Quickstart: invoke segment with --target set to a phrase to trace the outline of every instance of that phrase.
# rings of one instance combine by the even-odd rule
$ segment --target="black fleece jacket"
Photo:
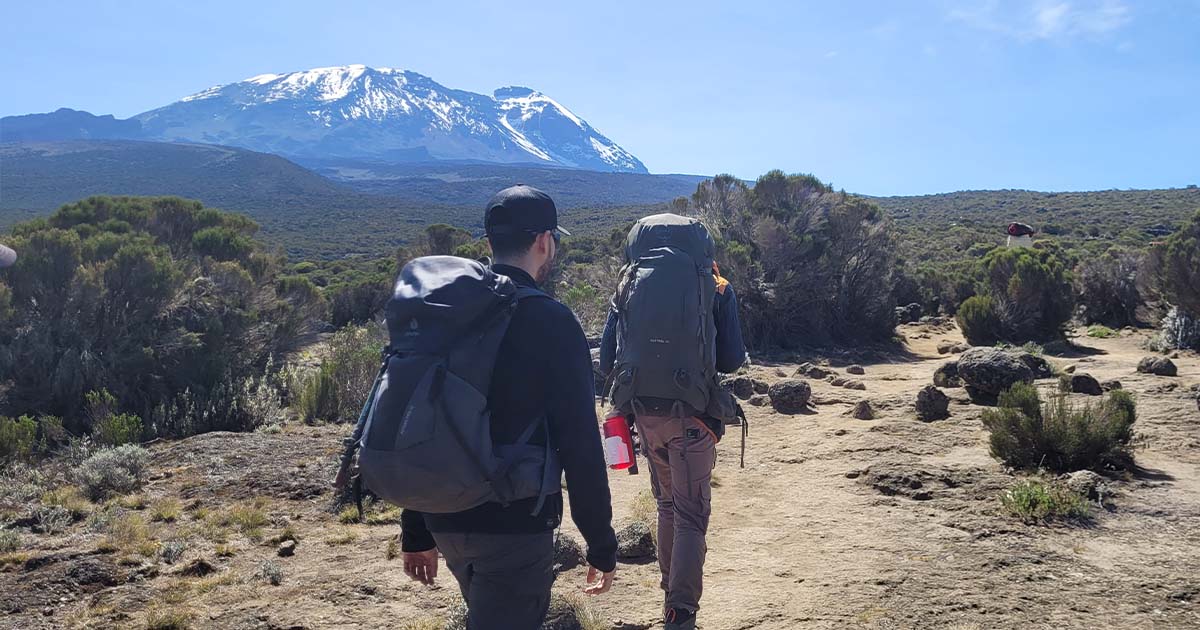
[[[593,373],[588,345],[584,333],[572,312],[564,305],[552,299],[538,297],[521,300],[500,347],[488,397],[493,441],[498,444],[514,443],[532,420],[545,415],[549,420],[550,439],[563,464],[571,505],[572,517],[588,545],[587,561],[599,570],[610,571],[616,567],[616,539],[611,523],[611,498],[595,408]],[[436,546],[432,532],[533,533],[555,529],[561,522],[563,511],[562,493],[549,496],[539,515],[530,515],[537,499],[521,500],[506,507],[492,502],[467,511],[453,514],[432,514],[406,510],[402,513],[402,550],[423,552]],[[537,287],[534,279],[518,267],[496,264],[492,270],[509,277],[520,286]],[[545,443],[536,436],[532,443]]]

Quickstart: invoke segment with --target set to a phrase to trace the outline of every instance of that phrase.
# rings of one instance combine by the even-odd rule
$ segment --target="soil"
[[[1180,353],[1178,378],[1136,373],[1146,334],[1127,332],[1113,339],[1078,338],[1070,356],[1048,357],[1059,369],[1072,364],[1100,380],[1119,379],[1139,402],[1137,470],[1105,473],[1112,491],[1087,521],[1029,525],[1002,512],[998,496],[1019,479],[990,456],[978,406],[970,404],[963,389],[944,389],[952,399],[949,420],[918,422],[913,406],[917,392],[949,356],[937,354],[938,343],[962,341],[953,328],[916,323],[900,327],[908,351],[884,356],[851,353],[789,357],[787,361],[758,360],[748,375],[772,383],[790,377],[799,362],[824,363],[841,374],[850,363],[863,365],[865,390],[851,391],[812,379],[814,411],[795,415],[776,414],[769,406],[745,406],[751,427],[745,469],[738,468],[738,432],[734,429],[719,449],[701,626],[705,630],[825,628],[1200,628],[1200,418],[1195,397],[1200,386],[1200,361],[1194,353]],[[145,628],[149,614],[182,613],[192,628],[429,628],[461,601],[453,580],[443,567],[436,587],[423,587],[405,578],[398,558],[387,558],[398,524],[343,524],[331,508],[335,496],[328,487],[346,427],[289,426],[280,434],[208,434],[152,447],[155,476],[143,491],[150,503],[175,496],[185,508],[176,522],[151,524],[154,538],[187,545],[175,563],[105,550],[103,538],[80,523],[53,537],[22,530],[22,561],[0,568],[0,627],[28,630],[65,627]],[[656,563],[621,563],[614,592],[587,602],[613,628],[660,628],[662,602]],[[642,475],[611,474],[617,525],[645,513],[648,478],[643,461]],[[231,531],[219,550],[210,524],[217,515],[257,500],[268,520],[258,537]],[[576,593],[584,583],[586,567],[563,572],[555,591]],[[859,400],[869,400],[875,419],[856,420],[847,413]],[[280,557],[278,536],[287,532],[299,540],[292,557]],[[264,577],[273,565],[283,576],[277,587]],[[206,566],[204,577],[187,575],[194,566]],[[1038,385],[1050,393],[1058,383],[1047,379]],[[567,518],[564,534],[580,538]]]

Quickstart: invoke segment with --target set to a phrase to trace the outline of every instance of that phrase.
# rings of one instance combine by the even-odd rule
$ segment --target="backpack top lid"
[[[625,254],[627,263],[636,261],[655,249],[666,247],[678,249],[690,255],[700,263],[707,261],[711,263],[715,253],[714,243],[706,227],[699,220],[669,213],[650,216],[640,219],[629,232]]]
[[[499,304],[510,302],[516,294],[517,287],[508,277],[496,274],[479,262],[454,256],[428,256],[415,259],[404,266],[395,284],[393,295],[384,309],[392,347],[397,350],[411,345],[418,332],[429,341],[435,341],[440,337],[457,335],[495,310]],[[432,330],[442,331],[445,335],[427,335]]]

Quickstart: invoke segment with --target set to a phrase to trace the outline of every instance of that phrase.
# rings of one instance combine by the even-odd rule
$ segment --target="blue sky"
[[[206,88],[259,74],[355,63],[415,70],[451,87],[487,93],[504,85],[525,85],[547,93],[641,158],[653,172],[732,173],[750,179],[772,168],[815,174],[841,188],[867,194],[915,194],[986,188],[1057,190],[1169,187],[1200,183],[1200,0],[926,0],[862,2],[527,2],[479,3],[248,1],[8,2],[0,35],[0,115],[48,111],[64,106],[126,117]]]

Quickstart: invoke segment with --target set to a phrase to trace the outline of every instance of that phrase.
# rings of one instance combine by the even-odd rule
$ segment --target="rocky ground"
[[[1137,373],[1145,335],[1128,331],[1113,339],[1075,339],[1081,347],[1050,362],[1106,380],[1117,379],[1137,397],[1142,447],[1137,454],[1138,470],[1108,476],[1114,494],[1083,523],[1032,526],[1004,514],[997,497],[1017,480],[988,455],[980,412],[962,389],[948,388],[950,418],[927,423],[917,420],[913,401],[947,357],[937,351],[962,340],[952,325],[916,324],[901,327],[908,351],[884,356],[856,355],[788,357],[788,361],[757,360],[748,375],[770,384],[792,377],[799,362],[807,361],[863,384],[860,390],[807,378],[815,405],[808,411],[786,416],[767,406],[746,405],[751,427],[745,470],[738,467],[736,433],[720,447],[701,628],[708,630],[820,628],[1200,628],[1200,415],[1195,398],[1200,378],[1200,359],[1189,353],[1175,359],[1180,374],[1174,378]],[[345,427],[295,427],[276,434],[206,434],[178,442],[153,444],[153,477],[140,496],[108,509],[111,518],[139,521],[146,527],[120,538],[85,519],[52,536],[23,530],[20,550],[0,558],[0,627],[38,628],[435,628],[460,599],[448,573],[431,589],[408,582],[394,553],[395,512],[372,510],[373,524],[342,523],[330,507],[334,497],[327,486]],[[651,562],[622,563],[615,591],[588,603],[605,628],[660,628],[657,566]],[[621,474],[611,476],[618,522],[643,517],[648,476]],[[581,588],[586,570],[577,567],[562,573],[555,590],[569,594]],[[869,400],[873,419],[854,418],[855,406]],[[850,364],[861,364],[863,374],[846,374]],[[579,538],[569,524],[563,534]]]

